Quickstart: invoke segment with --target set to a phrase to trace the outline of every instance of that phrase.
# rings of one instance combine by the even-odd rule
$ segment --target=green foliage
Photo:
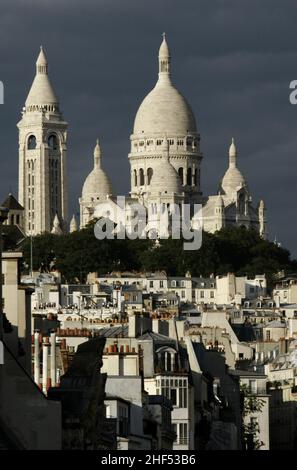
[[[183,251],[183,240],[160,240],[160,246],[156,247],[152,240],[97,240],[94,235],[94,222],[84,229],[70,234],[60,235],[47,234],[39,235],[33,238],[33,268],[48,271],[54,266],[61,271],[64,281],[73,282],[84,282],[89,272],[107,273],[113,271],[121,271],[126,270],[135,271],[144,270],[149,271],[164,270],[170,275],[177,275],[184,276],[188,270],[193,276],[216,274],[224,274],[231,272],[241,275],[245,274],[252,275],[265,273],[271,280],[274,273],[283,270],[292,270],[296,268],[296,261],[291,261],[289,252],[268,241],[263,240],[255,231],[251,231],[241,228],[230,228],[222,230],[213,234],[203,233],[203,240],[201,250],[191,251]],[[30,241],[28,237],[23,244],[24,257],[28,266],[30,262]]]
[[[243,421],[242,425],[243,439],[245,447],[247,448],[249,439],[252,436],[254,450],[258,450],[265,444],[259,440],[259,436],[260,431],[258,422],[245,422],[244,419],[245,418],[256,413],[260,413],[262,411],[265,401],[251,394],[245,384],[240,387],[244,397],[244,404],[242,413]]]

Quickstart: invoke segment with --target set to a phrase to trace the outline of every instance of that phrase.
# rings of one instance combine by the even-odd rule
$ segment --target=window
[[[172,388],[170,392],[170,398],[173,406],[176,406],[177,404],[177,389],[173,388]]]
[[[144,173],[143,169],[140,169],[139,172],[139,183],[141,186],[144,185]]]
[[[167,379],[161,378],[161,394],[165,396],[172,401],[172,405],[181,408],[187,408],[188,404],[188,395],[187,397],[188,390],[187,379],[179,379],[179,380],[171,378],[172,379]]]
[[[256,394],[257,392],[257,381],[255,380],[249,380],[249,389],[250,393]]]
[[[192,169],[190,168],[188,168],[187,173],[187,185],[190,186],[192,185]]]
[[[200,298],[204,298],[204,291],[200,291]]]
[[[267,330],[266,333],[266,341],[270,341],[271,337],[271,333],[270,330]]]
[[[160,288],[161,288],[165,287],[163,285],[163,281],[160,281]]]
[[[153,174],[153,170],[152,168],[148,168],[147,173],[147,184],[150,185]]]
[[[187,423],[179,423],[179,443],[182,444],[186,445],[188,442],[188,427]]]
[[[214,291],[210,291],[210,298],[214,298]]]
[[[177,433],[177,424],[172,424],[172,427],[173,431],[176,435],[175,441],[176,443],[178,438]]]
[[[182,186],[184,184],[183,169],[181,166],[178,170],[178,172],[181,182]]]
[[[199,170],[195,169],[194,178],[194,185],[197,186],[198,182],[198,171]]]
[[[176,281],[174,280],[171,281],[171,286],[174,287],[176,287]]]
[[[28,139],[27,147],[29,151],[30,150],[36,149],[37,142],[36,141],[36,137],[33,135],[31,135]]]
[[[181,297],[184,298],[185,298],[185,292],[183,289],[181,292]]]
[[[153,281],[150,281],[150,288],[153,288],[154,286]]]
[[[58,140],[55,134],[53,134],[48,137],[48,147],[52,150],[57,150],[58,148]]]

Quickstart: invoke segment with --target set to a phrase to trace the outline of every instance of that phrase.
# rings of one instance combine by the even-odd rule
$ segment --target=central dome
[[[187,135],[187,133],[196,133],[196,124],[194,115],[189,105],[185,99],[173,85],[169,81],[165,83],[159,80],[153,90],[144,99],[137,112],[134,124],[134,135],[149,134],[164,134],[165,132],[169,135]]]
[[[159,78],[157,83],[153,90],[145,97],[137,112],[134,124],[134,135],[140,136],[143,134],[163,134],[182,136],[197,132],[195,118],[190,106],[180,92],[172,85],[170,77],[170,56],[168,46],[164,36],[159,52]]]

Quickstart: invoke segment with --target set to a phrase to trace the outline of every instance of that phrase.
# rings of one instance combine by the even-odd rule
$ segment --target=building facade
[[[64,120],[59,107],[59,102],[51,84],[48,74],[48,63],[42,46],[36,64],[36,74],[22,111],[22,118],[17,126],[19,130],[19,202],[25,208],[24,221],[24,229],[29,236],[51,231],[55,217],[57,217],[61,228],[65,230],[67,217],[66,157],[67,149],[67,124]]]

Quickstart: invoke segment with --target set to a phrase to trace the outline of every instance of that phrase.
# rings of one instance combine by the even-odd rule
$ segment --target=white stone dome
[[[229,150],[229,166],[221,182],[219,190],[222,193],[228,195],[233,193],[241,187],[247,186],[245,179],[240,171],[237,167],[237,149],[235,145],[234,139],[232,137],[232,141]]]
[[[228,168],[222,180],[221,184],[221,188],[225,194],[228,194],[235,191],[239,187],[246,186],[246,182],[242,174],[239,169],[235,167],[236,168]]]
[[[168,149],[168,142],[165,137],[162,145],[163,153],[162,157],[153,174],[152,177],[149,191],[152,193],[157,193],[161,192],[171,194],[169,193],[174,193],[179,194],[183,192],[182,186],[179,175],[175,169],[172,165],[169,160]]]
[[[111,195],[113,191],[111,183],[108,177],[103,169],[97,169],[95,167],[87,177],[84,183],[82,191],[82,197],[94,196]]]
[[[194,115],[189,105],[183,96],[179,92],[170,82],[164,83],[158,81],[154,89],[144,99],[137,112],[134,124],[133,135],[139,135],[164,134],[165,132],[169,135],[183,136],[189,133],[197,133],[196,124]]]
[[[113,194],[112,186],[108,176],[101,166],[101,152],[98,140],[96,146],[94,150],[94,168],[87,177],[84,183],[82,191],[82,198],[94,198],[101,197]]]
[[[188,133],[197,133],[195,118],[190,106],[182,95],[172,84],[170,77],[170,55],[167,43],[164,35],[163,41],[160,47],[159,54],[159,78],[156,85],[150,93],[145,97],[138,110],[135,118],[133,134],[138,136],[145,135],[159,134],[164,135],[165,133],[169,136],[184,136]]]

